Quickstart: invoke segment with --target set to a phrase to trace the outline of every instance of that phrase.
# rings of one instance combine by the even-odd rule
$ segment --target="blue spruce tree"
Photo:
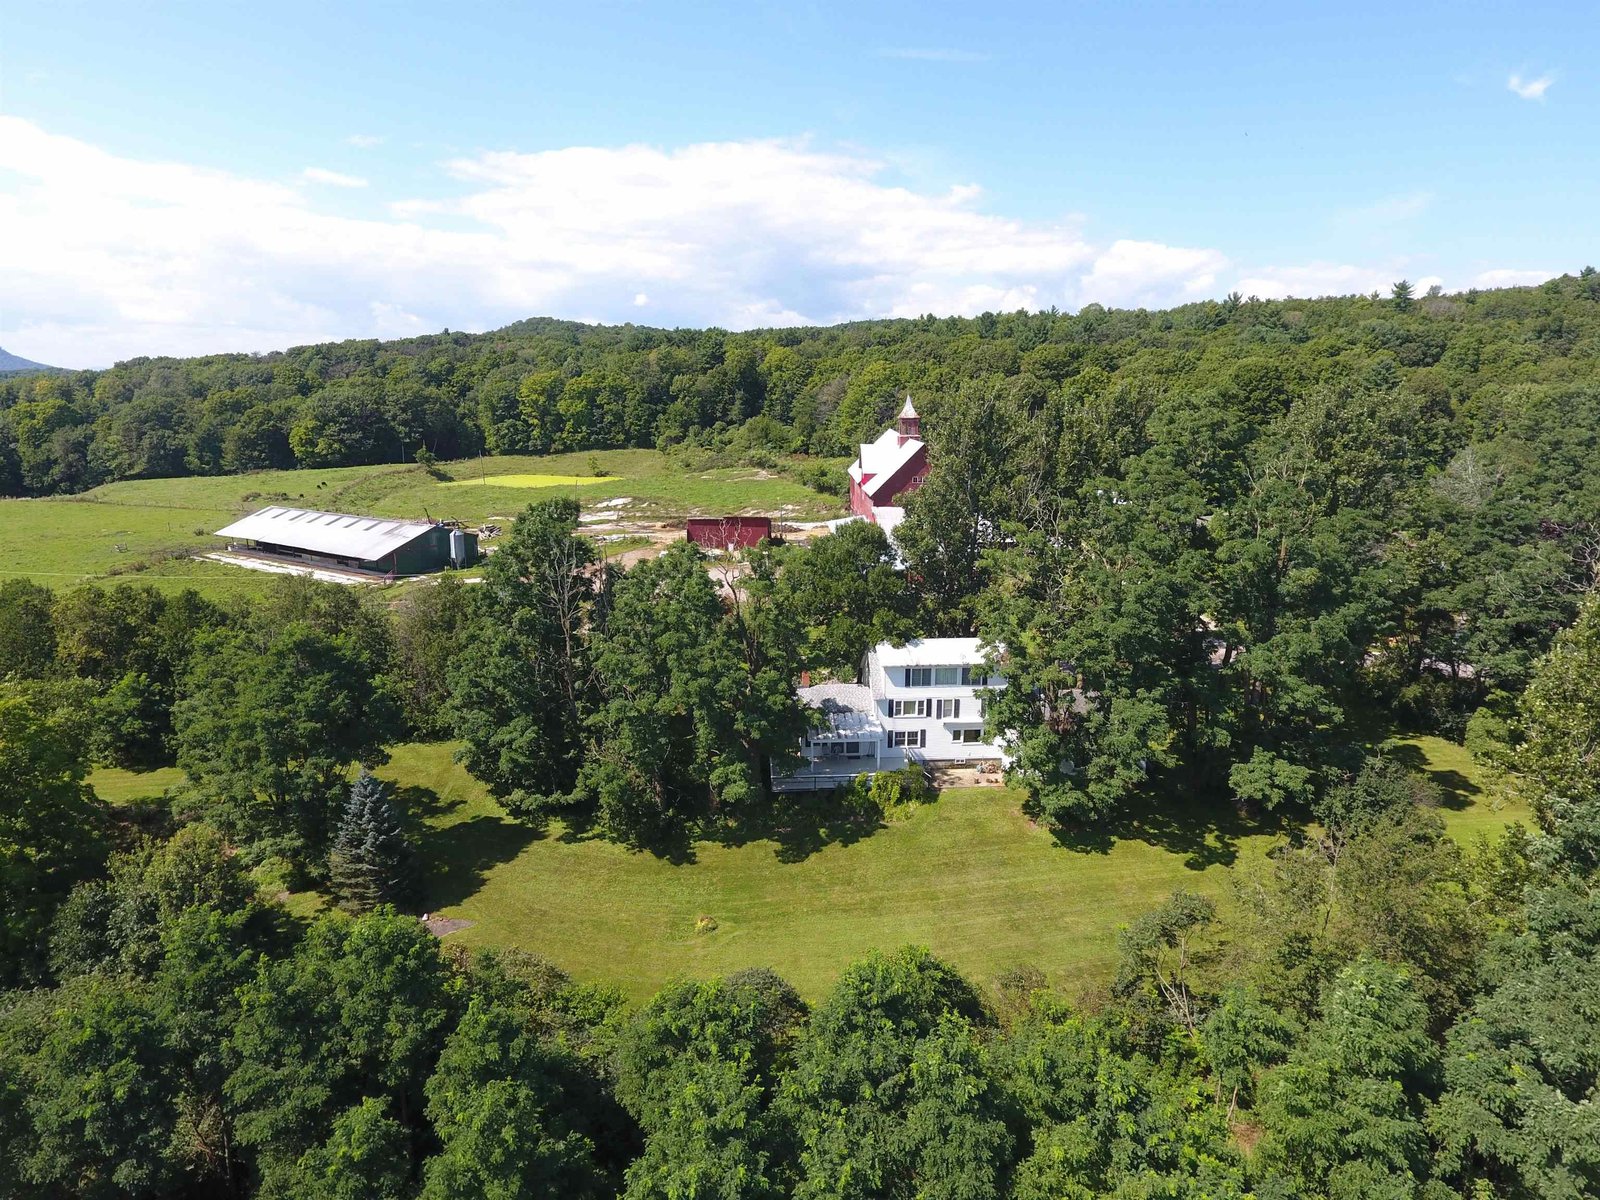
[[[383,904],[405,905],[412,897],[414,889],[414,865],[410,846],[381,781],[363,769],[352,786],[330,854],[329,867],[330,886],[341,907],[359,914]]]

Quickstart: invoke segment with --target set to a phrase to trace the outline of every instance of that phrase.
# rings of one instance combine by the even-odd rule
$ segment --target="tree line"
[[[1594,355],[1600,277],[1589,268],[1534,289],[1273,301],[1235,296],[1159,312],[1102,309],[863,322],[825,329],[729,331],[604,327],[536,318],[482,335],[450,333],[393,341],[346,341],[265,354],[129,360],[107,370],[0,377],[0,495],[67,494],[119,479],[452,459],[462,456],[688,445],[762,457],[789,450],[837,456],[880,431],[902,393],[952,394],[973,383],[1013,388],[1037,405],[1068,386],[1091,393],[1107,385],[1138,384],[1191,392],[1234,391],[1253,404],[1272,404],[1332,382],[1367,378],[1460,417],[1459,428],[1521,386],[1574,382]]]
[[[1427,781],[1378,759],[1318,801],[1318,824],[1234,878],[1230,906],[1182,891],[1122,930],[1110,984],[1068,996],[1023,962],[982,989],[924,949],[872,954],[850,966],[814,1005],[768,969],[670,985],[636,1008],[525,953],[448,946],[388,906],[297,921],[258,889],[226,835],[205,819],[155,831],[106,808],[84,784],[83,741],[63,736],[70,714],[11,684],[0,702],[0,848],[5,907],[54,889],[62,900],[44,923],[9,932],[5,964],[39,963],[0,998],[0,1194],[33,1196],[556,1197],[1134,1197],[1582,1197],[1600,1190],[1600,1130],[1593,1107],[1600,1055],[1600,768],[1588,752],[1600,706],[1600,608],[1593,602],[1535,666],[1491,753],[1533,803],[1540,825],[1465,849],[1445,837]],[[382,809],[381,788],[363,775],[347,793],[350,811]]]

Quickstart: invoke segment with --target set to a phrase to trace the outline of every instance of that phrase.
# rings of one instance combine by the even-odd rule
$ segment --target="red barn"
[[[920,420],[909,395],[898,417],[895,429],[884,431],[875,442],[860,445],[860,456],[849,467],[851,512],[876,522],[876,509],[896,507],[904,503],[899,498],[919,488],[927,474],[927,448],[920,435]]]
[[[709,549],[728,550],[743,547],[753,547],[761,541],[772,537],[772,518],[762,516],[728,516],[711,518],[690,518],[687,522],[686,535],[689,542]]]

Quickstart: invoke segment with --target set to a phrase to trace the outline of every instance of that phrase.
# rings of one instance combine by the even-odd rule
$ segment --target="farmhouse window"
[[[974,727],[953,731],[953,740],[959,744],[977,744],[982,742],[982,729]]]
[[[905,687],[923,687],[930,686],[932,682],[932,672],[930,668],[922,667],[918,668],[905,668]]]
[[[918,700],[897,700],[891,701],[891,716],[896,718],[903,717],[928,717],[930,702],[926,699]]]
[[[933,683],[937,686],[956,686],[960,681],[960,668],[953,666],[946,667],[935,667],[933,673]]]
[[[914,748],[924,748],[926,735],[925,730],[910,730],[908,731],[891,731],[889,744],[893,747]]]
[[[960,718],[960,699],[939,699],[937,703],[937,718],[942,719]]]

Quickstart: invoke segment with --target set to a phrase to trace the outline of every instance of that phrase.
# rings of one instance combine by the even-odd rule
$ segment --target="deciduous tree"
[[[44,935],[55,910],[74,886],[104,863],[107,812],[85,781],[87,731],[82,713],[58,707],[39,688],[0,684],[0,985],[15,986],[36,977],[42,966]]]
[[[448,672],[451,716],[467,768],[518,811],[535,813],[565,804],[575,785],[584,741],[583,720],[592,703],[591,657],[588,645],[596,591],[592,544],[576,535],[578,508],[574,500],[561,499],[528,506],[486,565],[480,617],[463,636],[462,652]]]
[[[908,949],[893,955],[874,954],[847,969],[827,1001],[817,1009],[781,1090],[780,1109],[793,1124],[798,1146],[796,1196],[906,1200],[923,1194],[965,1200],[997,1198],[1014,1143],[1004,1121],[1004,1102],[973,1024],[986,1018],[975,994],[959,975],[923,950]]]
[[[1364,959],[1343,970],[1324,996],[1322,1014],[1286,1064],[1269,1079],[1263,1113],[1269,1134],[1259,1150],[1265,1167],[1288,1180],[1302,1196],[1349,1200],[1381,1196],[1412,1197],[1428,1175],[1427,1139],[1422,1119],[1424,1100],[1437,1090],[1438,1053],[1427,1034],[1428,1012],[1404,972]]]
[[[213,636],[196,656],[175,713],[178,761],[202,793],[214,821],[258,858],[275,852],[316,870],[321,868],[345,795],[344,781],[352,763],[375,764],[385,760],[385,745],[398,730],[397,708],[361,647],[348,636],[322,634],[303,621],[294,621],[273,633],[238,631]]]

